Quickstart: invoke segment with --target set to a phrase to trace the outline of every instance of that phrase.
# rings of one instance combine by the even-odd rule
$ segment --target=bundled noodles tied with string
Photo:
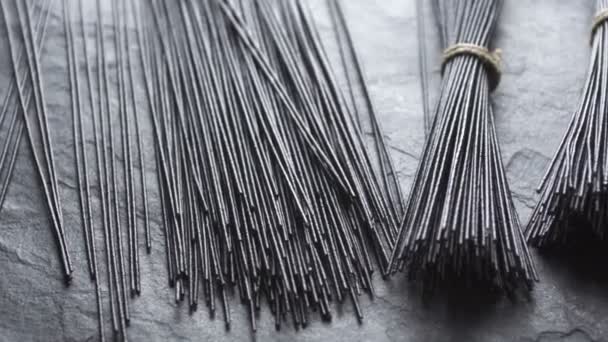
[[[425,144],[396,245],[391,260],[391,272],[407,267],[410,279],[421,280],[425,289],[430,290],[447,281],[458,281],[468,284],[476,283],[509,292],[519,288],[530,288],[537,277],[511,197],[503,165],[495,128],[494,116],[489,96],[500,80],[500,56],[488,49],[498,17],[501,1],[493,0],[435,0],[433,4],[444,49],[442,68],[443,79],[431,132]]]
[[[590,232],[603,240],[606,235],[607,211],[608,177],[607,121],[608,52],[607,46],[608,38],[608,0],[598,0],[596,6],[597,14],[593,22],[591,33],[591,61],[579,106],[575,112],[553,159],[538,189],[541,194],[541,198],[529,222],[526,232],[527,238],[532,244],[540,247],[559,246],[572,242],[577,233]]]

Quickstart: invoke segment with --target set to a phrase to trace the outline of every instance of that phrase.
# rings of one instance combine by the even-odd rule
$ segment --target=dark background
[[[225,330],[221,315],[213,319],[203,305],[192,316],[185,305],[175,305],[173,292],[167,287],[163,240],[159,224],[159,204],[155,181],[150,181],[153,248],[150,256],[141,251],[142,295],[131,303],[132,322],[128,332],[131,340],[261,340],[382,341],[581,341],[604,340],[608,333],[608,284],[605,259],[597,255],[571,255],[559,258],[535,254],[541,278],[530,298],[513,301],[503,297],[484,296],[477,292],[450,291],[424,301],[417,288],[407,284],[401,275],[384,282],[376,275],[377,299],[361,298],[364,320],[359,326],[349,304],[336,307],[332,323],[322,322],[315,317],[309,327],[299,332],[288,326],[277,332],[268,311],[260,314],[257,334],[251,333],[245,308],[235,302],[231,305],[233,322],[231,331]],[[69,245],[76,271],[72,285],[67,289],[63,284],[46,209],[27,143],[23,140],[13,181],[0,218],[0,340],[12,341],[97,340],[97,325],[93,287],[87,275],[75,179],[65,48],[60,2],[56,0],[43,53],[44,80]],[[502,82],[493,97],[503,159],[521,222],[526,222],[537,200],[534,190],[552,155],[578,102],[588,63],[590,29],[594,7],[594,0],[513,0],[505,2],[495,42],[503,50],[504,72]],[[413,0],[349,0],[343,2],[355,41],[366,69],[370,86],[404,191],[408,193],[424,139],[417,48],[416,9]],[[431,99],[437,94],[439,78],[439,48],[429,1],[425,1],[426,35],[431,82]],[[334,61],[338,61],[324,0],[309,0]],[[4,29],[0,29],[0,80],[9,80],[10,69]],[[152,144],[146,144],[148,179],[155,180]],[[144,138],[152,142],[150,127],[146,121]],[[3,97],[7,86],[3,81],[0,92]],[[138,89],[138,98],[143,101],[143,89]],[[94,38],[91,17],[89,37]],[[103,242],[98,234],[98,247]]]

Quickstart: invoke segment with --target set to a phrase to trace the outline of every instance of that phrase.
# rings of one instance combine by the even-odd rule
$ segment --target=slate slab
[[[142,254],[142,296],[132,301],[132,320],[128,336],[135,341],[201,340],[318,341],[598,341],[608,337],[608,280],[593,269],[602,271],[603,264],[573,265],[567,260],[544,257],[535,253],[541,279],[530,299],[512,302],[505,298],[482,298],[474,294],[463,295],[441,294],[426,302],[400,275],[386,282],[376,276],[377,299],[361,298],[365,320],[359,326],[349,304],[337,308],[333,322],[327,323],[315,319],[308,328],[297,332],[287,326],[277,333],[267,311],[261,312],[257,334],[251,334],[245,309],[237,304],[232,305],[233,327],[226,332],[220,316],[214,319],[204,307],[191,316],[185,306],[175,304],[172,291],[167,287],[163,240],[157,215],[152,216],[153,251],[150,256]],[[56,146],[56,155],[65,222],[76,273],[72,286],[66,288],[63,284],[46,211],[26,142],[22,144],[12,185],[0,217],[0,341],[76,341],[97,339],[93,288],[87,277],[77,201],[65,56],[60,7],[55,5],[43,53],[43,67],[53,140]],[[505,1],[495,45],[503,49],[505,72],[500,86],[493,96],[501,148],[516,206],[522,222],[526,222],[537,199],[534,189],[550,159],[577,104],[588,63],[588,38],[595,1],[545,0]],[[417,48],[415,7],[413,0],[344,0],[347,16],[369,78],[371,88],[400,178],[404,193],[408,193],[424,139]],[[431,80],[431,98],[435,97],[439,79],[439,50],[428,1],[425,8]],[[309,0],[324,39],[331,41],[333,37],[323,0]],[[0,58],[0,95],[5,93],[10,70],[7,52],[3,47]],[[152,144],[146,144],[148,179],[154,179]],[[159,213],[158,194],[155,189],[149,194],[152,213]],[[144,126],[144,136],[151,140],[151,126]],[[2,29],[0,46],[6,46],[5,33]],[[92,1],[85,2],[92,20]],[[88,22],[89,36],[93,38],[92,22]]]

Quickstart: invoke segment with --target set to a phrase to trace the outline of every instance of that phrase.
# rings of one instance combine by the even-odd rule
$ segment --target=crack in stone
[[[566,332],[558,331],[553,331],[549,330],[540,332],[536,338],[527,340],[534,342],[556,342],[560,341],[583,342],[593,342],[606,341],[602,339],[597,339],[592,338],[590,334],[581,327],[576,327]]]
[[[530,209],[534,209],[536,205],[536,200],[534,200],[534,198],[512,191],[511,193],[513,198],[521,203],[525,206]]]

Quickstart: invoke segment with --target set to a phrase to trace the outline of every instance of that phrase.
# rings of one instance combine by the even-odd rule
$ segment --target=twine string
[[[490,84],[490,89],[493,90],[497,87],[500,82],[502,71],[501,49],[498,49],[491,51],[484,47],[478,45],[467,43],[457,43],[444,50],[442,60],[441,71],[443,72],[448,62],[457,56],[464,55],[471,55],[476,57],[486,66],[488,73]],[[608,11],[606,14],[608,19]]]
[[[594,37],[597,30],[607,19],[608,21],[608,9],[605,9],[596,14],[593,20],[593,25],[592,23],[590,42],[591,44],[593,41],[593,37]]]

